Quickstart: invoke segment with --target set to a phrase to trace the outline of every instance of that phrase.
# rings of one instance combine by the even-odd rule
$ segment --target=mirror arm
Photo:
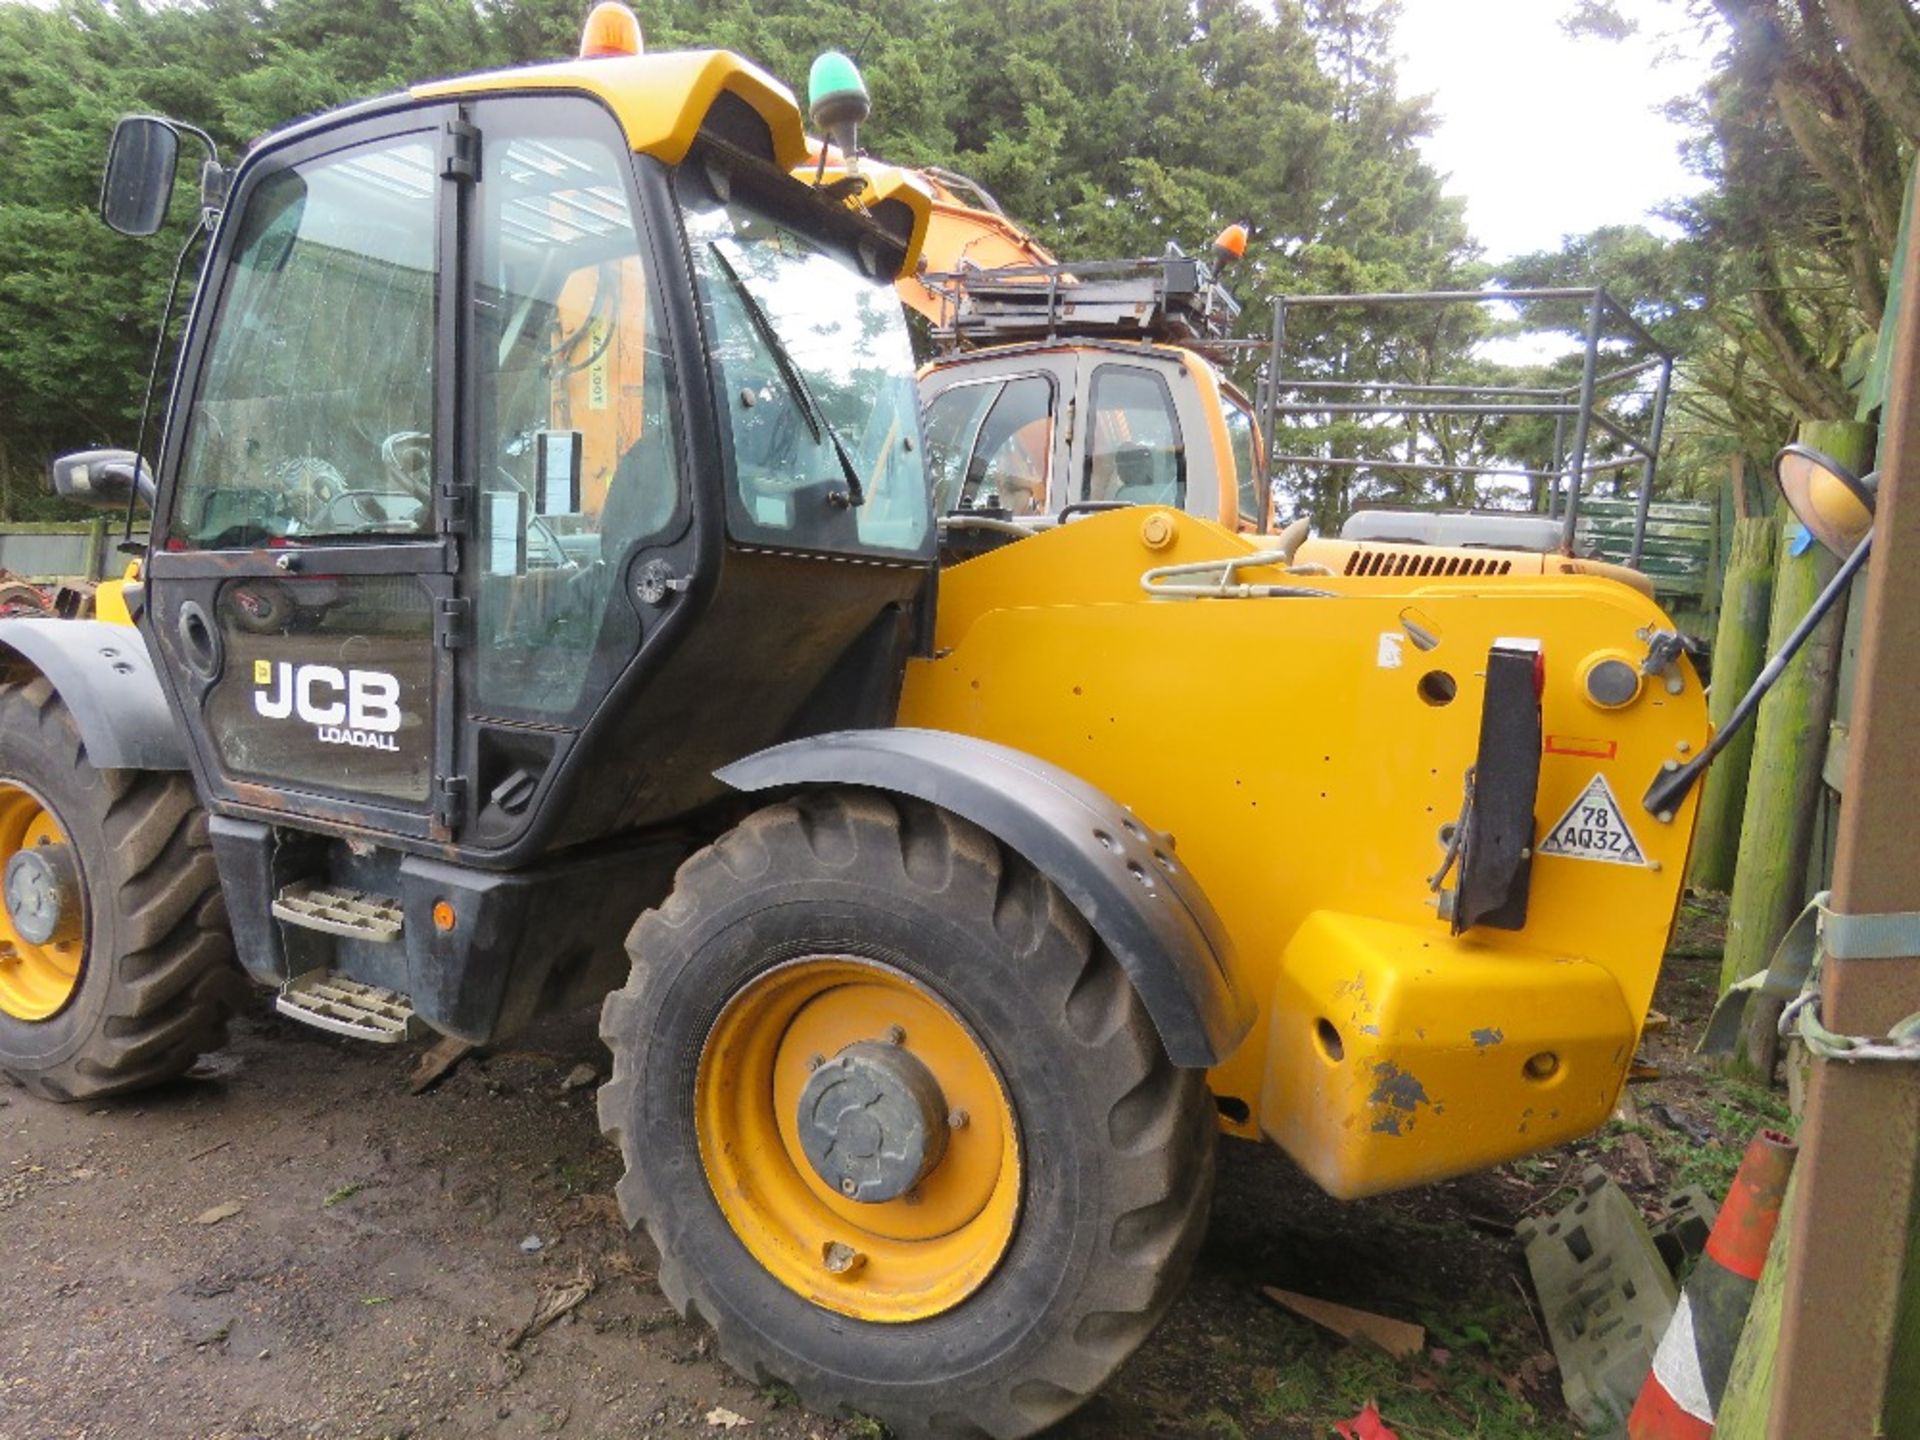
[[[197,241],[211,230],[213,218],[211,212],[203,212],[201,220],[188,235],[176,257],[161,321],[156,333],[134,446],[136,470],[135,483],[129,496],[121,540],[122,549],[133,545],[133,530],[139,501],[144,498],[153,514],[156,490],[144,454],[144,445],[150,423],[153,401],[167,337],[176,308],[181,281],[188,257]]]
[[[203,224],[208,224],[224,206],[231,178],[221,161],[217,144],[209,133],[192,124],[167,117],[165,122],[178,133],[190,135],[201,143],[206,152],[206,159],[201,168],[200,181],[200,198]]]
[[[217,143],[207,131],[190,123],[168,116],[154,117],[177,135],[187,135],[198,141],[207,154],[200,171],[199,187],[202,225],[209,225],[224,206],[232,177],[221,161]]]
[[[1761,702],[1816,627],[1845,592],[1869,556],[1873,534],[1871,527],[1765,667],[1711,740],[1694,758],[1672,769],[1659,772],[1643,797],[1644,808],[1665,823],[1670,822],[1679,806],[1712,761],[1756,713]]]
[[[190,135],[201,143],[207,153],[208,161],[216,165],[220,164],[217,144],[208,132],[188,122],[182,121],[169,116],[155,117],[178,134]]]

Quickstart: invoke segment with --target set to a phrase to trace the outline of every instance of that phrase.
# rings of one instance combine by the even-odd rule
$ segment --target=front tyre
[[[1172,1068],[1127,977],[1053,885],[978,829],[931,807],[860,793],[814,794],[758,812],[684,865],[666,903],[642,917],[631,934],[632,980],[604,1006],[601,1032],[615,1057],[599,1116],[627,1162],[618,1197],[629,1224],[645,1224],[661,1255],[660,1284],[681,1311],[713,1325],[724,1357],[749,1377],[784,1379],[814,1408],[875,1414],[900,1435],[1023,1437],[1054,1423],[1085,1401],[1142,1342],[1171,1302],[1204,1233],[1213,1174],[1213,1112],[1202,1073]]]
[[[186,775],[95,768],[70,713],[44,677],[0,684],[0,1074],[55,1101],[92,1099],[143,1088],[179,1074],[223,1041],[226,1018],[247,987],[236,965],[205,821]]]

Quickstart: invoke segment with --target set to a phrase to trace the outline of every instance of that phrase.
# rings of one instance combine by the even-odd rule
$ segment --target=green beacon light
[[[810,121],[843,152],[850,173],[857,167],[858,129],[871,113],[871,101],[858,68],[849,56],[837,51],[827,51],[818,56],[811,66],[808,85]],[[824,171],[825,151],[822,147],[822,167]]]

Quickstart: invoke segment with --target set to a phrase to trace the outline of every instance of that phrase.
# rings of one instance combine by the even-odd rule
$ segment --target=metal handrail
[[[1508,475],[1553,482],[1546,492],[1547,514],[1562,521],[1562,550],[1572,552],[1584,484],[1592,474],[1641,467],[1629,564],[1640,564],[1675,357],[1626,308],[1602,287],[1537,287],[1533,288],[1276,296],[1270,336],[1264,341],[1235,342],[1234,349],[1267,349],[1262,405],[1269,478],[1280,464],[1404,470],[1413,473]],[[1468,304],[1525,304],[1546,301],[1584,301],[1586,320],[1580,379],[1568,387],[1487,385],[1371,380],[1290,379],[1284,375],[1287,311],[1308,308]],[[1554,416],[1553,469],[1282,454],[1274,431],[1279,417],[1309,415],[1449,415],[1494,418],[1522,415]],[[1598,391],[1657,371],[1645,433],[1603,410]],[[1603,372],[1599,368],[1603,338],[1610,328],[1653,354]],[[1603,433],[1633,452],[1629,457],[1589,465],[1588,451],[1594,432]],[[1447,400],[1421,401],[1422,396],[1445,396]]]
[[[1175,564],[1150,568],[1141,577],[1142,588],[1151,596],[1188,599],[1197,598],[1239,599],[1248,598],[1334,598],[1335,592],[1315,587],[1286,584],[1238,582],[1234,578],[1241,569],[1286,566],[1289,562],[1271,551],[1257,551],[1252,554],[1211,560]],[[1215,577],[1209,584],[1197,577]],[[1195,583],[1184,583],[1192,576]]]

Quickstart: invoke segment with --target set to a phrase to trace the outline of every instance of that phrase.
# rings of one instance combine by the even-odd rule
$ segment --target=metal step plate
[[[397,1044],[409,1038],[415,1031],[414,1013],[410,998],[394,991],[336,976],[326,970],[314,970],[293,978],[280,988],[274,1007],[282,1015],[334,1033],[378,1043]]]
[[[291,924],[334,935],[380,943],[392,943],[403,934],[403,912],[397,900],[352,889],[302,881],[285,886],[270,906],[276,917]]]

